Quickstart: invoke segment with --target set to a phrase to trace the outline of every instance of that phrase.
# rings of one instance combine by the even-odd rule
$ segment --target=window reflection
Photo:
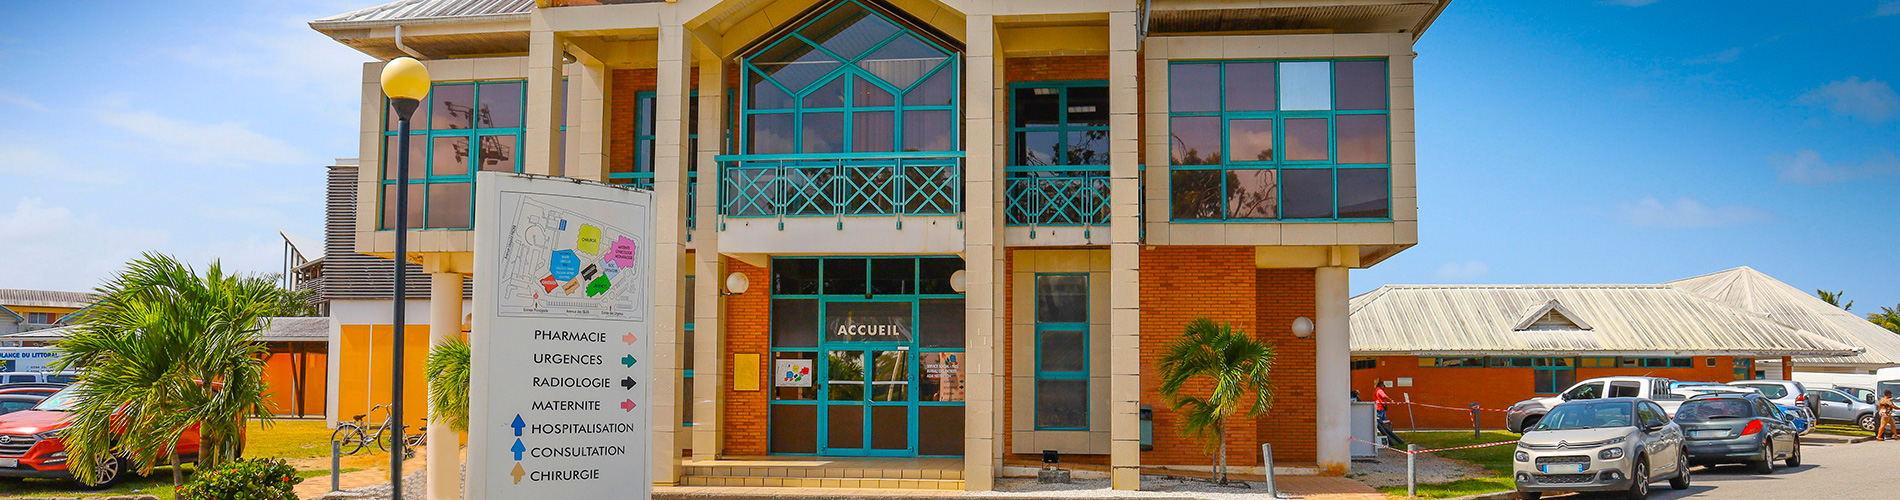
[[[1330,169],[1317,168],[1313,169],[1282,169],[1283,180],[1285,184],[1283,205],[1284,217],[1297,219],[1312,218],[1333,218],[1333,178],[1334,172]]]
[[[1339,143],[1339,164],[1380,164],[1387,163],[1387,153],[1389,146],[1386,115],[1340,115],[1337,119],[1337,132]]]
[[[1331,63],[1325,62],[1291,62],[1279,64],[1280,110],[1332,110],[1332,84],[1330,71]]]
[[[1274,161],[1274,128],[1272,119],[1246,119],[1244,120],[1230,120],[1229,125],[1229,141],[1230,145],[1229,156],[1233,161]]]
[[[436,85],[431,88],[432,101],[431,118],[431,130],[470,129],[473,125],[473,115],[475,108],[475,85],[460,84],[458,85]]]
[[[1221,218],[1221,170],[1183,170],[1177,169],[1170,172],[1171,188],[1171,214],[1173,219],[1214,219]]]
[[[1274,63],[1266,62],[1257,63],[1226,63],[1225,90],[1226,111],[1272,111],[1276,109],[1276,99]]]
[[[1172,165],[1213,165],[1222,163],[1221,151],[1220,117],[1175,117],[1170,120],[1170,156]]]
[[[1390,207],[1389,170],[1381,168],[1338,169],[1338,217],[1343,218],[1390,218]]]
[[[1383,110],[1387,108],[1388,95],[1386,62],[1381,60],[1367,60],[1363,61],[1342,61],[1335,63],[1337,78],[1337,96],[1338,108],[1344,110]]]
[[[1256,218],[1261,219],[1269,219],[1278,217],[1279,204],[1275,170],[1265,169],[1236,169],[1227,171],[1227,205],[1229,218],[1242,219]]]
[[[1220,101],[1220,64],[1172,64],[1169,71],[1169,111],[1174,112],[1218,111]]]
[[[1286,160],[1291,161],[1327,161],[1330,156],[1329,132],[1327,120],[1322,118],[1285,119]]]

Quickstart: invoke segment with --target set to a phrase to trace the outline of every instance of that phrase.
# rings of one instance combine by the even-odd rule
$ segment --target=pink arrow
[[[630,333],[623,335],[622,339],[626,344],[631,345],[637,341],[637,337]]]
[[[625,411],[630,412],[637,406],[631,399],[627,399],[620,404],[621,408]]]

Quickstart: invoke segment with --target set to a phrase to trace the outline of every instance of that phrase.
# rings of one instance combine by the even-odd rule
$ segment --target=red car
[[[78,384],[56,392],[31,409],[0,415],[0,478],[72,478],[67,463],[67,456],[59,435],[70,423],[69,409],[75,404],[74,397]],[[123,458],[112,460],[96,469],[98,477],[92,487],[105,488],[123,479],[131,470],[131,463]],[[182,462],[194,462],[200,448],[198,426],[194,425],[184,432],[177,447],[178,456]]]

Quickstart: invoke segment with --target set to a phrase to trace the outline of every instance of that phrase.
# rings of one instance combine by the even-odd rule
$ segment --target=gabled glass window
[[[744,58],[744,119],[741,144],[745,154],[828,154],[958,150],[957,96],[960,79],[957,54],[925,34],[910,30],[872,6],[852,0],[841,2]]]
[[[1390,130],[1386,60],[1380,59],[1345,60],[1219,61],[1176,62],[1169,66],[1169,128],[1171,219],[1178,221],[1346,221],[1390,219]]]
[[[436,84],[411,118],[408,226],[412,229],[467,229],[472,227],[474,173],[480,171],[521,172],[521,162],[518,154],[523,134],[525,99],[525,81],[516,80]],[[384,139],[380,229],[393,229],[396,224],[395,208],[399,145],[398,121],[386,103]]]

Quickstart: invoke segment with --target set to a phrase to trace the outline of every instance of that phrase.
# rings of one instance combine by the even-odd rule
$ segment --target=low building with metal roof
[[[1353,298],[1350,305],[1351,349],[1354,356],[1353,387],[1367,394],[1382,380],[1392,398],[1454,409],[1438,409],[1421,405],[1390,417],[1402,427],[1413,421],[1425,428],[1470,427],[1469,404],[1496,410],[1530,397],[1557,394],[1580,380],[1611,375],[1647,375],[1687,381],[1726,381],[1754,377],[1753,359],[1788,356],[1819,358],[1861,355],[1863,348],[1740,310],[1671,285],[1390,285]],[[1480,425],[1502,427],[1501,414],[1480,412]]]
[[[15,289],[0,289],[0,336],[16,333],[56,327],[70,324],[73,315],[88,306],[93,300],[93,294],[81,292]]]
[[[1842,309],[1750,267],[1744,266],[1669,282],[1667,285],[1714,300],[1736,309],[1843,343],[1865,348],[1864,352],[1852,356],[1836,357],[1804,357],[1797,354],[1792,359],[1793,370],[1802,371],[1850,373],[1869,373],[1879,368],[1900,366],[1900,336],[1868,321],[1863,317]],[[1764,364],[1774,370],[1781,366],[1780,360],[1765,360]]]

